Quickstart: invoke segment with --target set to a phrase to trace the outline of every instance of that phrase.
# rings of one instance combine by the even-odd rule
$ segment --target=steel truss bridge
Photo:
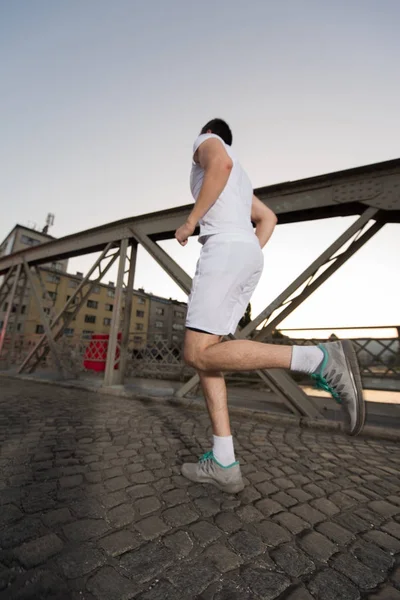
[[[173,238],[175,230],[187,217],[192,205],[177,208],[143,215],[114,222],[57,239],[0,258],[0,275],[4,276],[0,289],[0,306],[8,297],[8,306],[0,336],[0,352],[3,346],[8,323],[11,327],[9,352],[12,353],[17,335],[17,322],[22,303],[17,304],[15,319],[11,324],[10,319],[14,299],[23,297],[28,283],[31,289],[39,311],[44,333],[18,366],[18,373],[32,373],[50,352],[56,365],[60,379],[68,375],[57,342],[97,285],[117,261],[118,271],[103,386],[124,384],[128,357],[128,345],[137,248],[140,243],[187,295],[191,289],[191,277],[158,245],[159,241]],[[356,221],[310,265],[272,302],[249,324],[231,338],[249,338],[263,342],[282,321],[317,289],[386,224],[400,222],[400,159],[375,164],[287,183],[269,186],[255,190],[256,195],[276,213],[280,224],[342,216],[357,215]],[[58,314],[51,318],[45,313],[41,292],[44,287],[38,267],[46,263],[94,253],[101,253]],[[322,415],[288,372],[278,369],[256,371],[258,375],[294,414],[317,418]],[[177,391],[178,397],[185,397],[198,383],[198,377],[194,376]],[[119,358],[115,359],[117,346],[120,350]],[[118,340],[118,331],[122,331],[122,339]],[[115,370],[116,359],[119,363],[119,369]]]

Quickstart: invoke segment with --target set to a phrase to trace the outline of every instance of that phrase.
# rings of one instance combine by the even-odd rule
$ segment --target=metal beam
[[[272,333],[280,323],[321,285],[335,272],[358,250],[382,228],[385,223],[377,222],[361,237],[333,263],[315,280],[311,283],[294,299],[290,303],[279,315],[264,327],[254,339],[258,341],[262,341]]]
[[[331,261],[328,267],[314,279],[309,282],[296,297],[280,305],[286,307],[271,321],[267,323],[259,333],[255,336],[254,340],[261,341],[267,338],[286,317],[317,289],[367,242],[384,226],[385,222],[376,222],[358,238],[344,251],[333,261]]]
[[[133,292],[137,253],[137,245],[135,243],[131,245],[131,253],[128,259],[129,264],[128,273],[128,279],[125,294],[124,314],[122,328],[122,335],[120,347],[120,356],[119,367],[115,379],[117,384],[123,384],[125,379],[126,369],[128,356],[130,328],[133,302]]]
[[[295,222],[302,219],[313,218],[320,218],[361,213],[369,204],[386,212],[388,221],[398,222],[400,218],[400,191],[398,187],[398,180],[400,176],[400,159],[385,162],[313,178],[261,188],[255,191],[260,197],[280,217],[280,222]],[[185,220],[193,205],[187,205],[154,213],[142,215],[107,224],[58,239],[0,258],[0,275],[5,274],[9,268],[21,263],[23,258],[32,266],[103,250],[107,244],[131,236],[131,228],[140,227],[141,232],[149,237],[154,241],[172,238],[177,227]]]
[[[378,213],[377,209],[369,208],[342,234],[308,267],[265,309],[238,333],[240,338],[246,338],[253,331],[274,312],[280,308],[300,287],[307,283],[308,280],[313,277],[318,270],[325,264],[354,236]]]
[[[152,257],[170,276],[185,293],[189,295],[191,290],[192,280],[188,274],[158,245],[153,241],[143,232],[139,226],[130,227],[130,229],[135,238],[145,249]]]
[[[116,353],[118,341],[118,331],[120,326],[123,297],[123,287],[125,271],[125,266],[129,241],[127,238],[121,240],[118,271],[113,311],[108,346],[105,371],[103,386],[108,386],[112,385],[116,382],[115,369],[115,365],[119,362],[116,358]]]
[[[65,378],[65,371],[58,353],[55,341],[52,334],[51,327],[43,308],[41,297],[35,284],[34,277],[27,264],[25,261],[24,266],[25,272],[30,285],[30,287],[37,305],[41,322],[44,329],[48,344],[56,365],[60,378]]]
[[[13,304],[19,278],[21,270],[21,265],[18,265],[15,270],[14,277],[11,289],[11,292],[8,298],[8,304],[4,319],[2,328],[0,334],[0,355],[3,348],[9,320],[12,309]]]

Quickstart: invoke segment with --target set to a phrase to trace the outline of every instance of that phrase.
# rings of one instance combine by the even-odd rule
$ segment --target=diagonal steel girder
[[[77,314],[82,306],[90,295],[93,289],[102,279],[114,263],[119,255],[119,249],[113,248],[114,244],[110,242],[97,259],[87,274],[82,280],[69,299],[62,308],[51,323],[51,329],[53,338],[55,342],[60,338],[64,330]],[[17,372],[22,373],[26,368],[31,374],[47,355],[50,349],[47,343],[47,336],[44,334],[32,349],[19,367]],[[97,269],[99,270],[97,277],[91,281],[90,278]],[[103,261],[107,262],[104,267],[101,266]],[[110,250],[115,252],[108,256]],[[79,298],[78,303],[74,302]],[[88,287],[84,290],[84,286]]]
[[[317,411],[305,393],[297,386],[290,376],[285,374],[276,381],[277,377],[271,370],[256,370],[257,374],[268,386],[271,390],[277,394],[290,411],[296,414],[301,414],[306,410],[309,416],[317,416]],[[188,296],[190,294],[192,279],[171,257],[136,226],[130,228],[134,237],[156,261],[171,277]],[[176,394],[181,398],[199,383],[199,379],[198,375],[194,375]],[[239,336],[230,336],[233,340]],[[296,395],[296,404],[292,401]],[[302,407],[301,411],[298,406]]]
[[[282,304],[283,310],[272,320],[266,323],[263,328],[253,339],[257,341],[262,341],[268,337],[276,328],[276,326],[294,310],[319,287],[368,241],[385,225],[385,222],[377,221],[360,236],[355,239],[349,247],[332,260],[328,261],[330,264],[321,274],[310,278],[308,283],[298,295]],[[269,315],[272,316],[275,310]]]
[[[272,302],[240,332],[240,337],[247,337],[251,333],[263,322],[267,319],[277,310],[289,300],[291,296],[310,280],[322,267],[334,259],[336,253],[342,249],[351,239],[360,232],[379,211],[372,207],[365,210],[363,214],[342,234],[308,267]],[[335,261],[336,269],[344,263],[350,256],[346,254],[346,258],[342,258],[340,263]],[[383,226],[384,222],[380,221],[379,229]],[[361,247],[358,245],[352,254]],[[282,318],[278,322],[284,319]]]
[[[124,313],[122,321],[122,332],[120,347],[120,351],[119,368],[115,375],[115,383],[120,384],[124,383],[127,368],[128,360],[129,341],[130,327],[132,315],[133,297],[134,282],[136,266],[137,252],[137,243],[133,242],[131,245],[131,249],[130,256],[128,256],[128,268],[125,274],[128,275],[126,286],[125,294]]]
[[[129,240],[126,238],[121,240],[119,256],[119,260],[117,280],[113,310],[107,352],[103,386],[108,386],[113,385],[117,378],[114,371],[115,366],[119,359],[116,359],[116,353],[118,342],[118,332],[121,318],[123,298],[123,289],[125,270],[125,265],[127,256]]]
[[[48,346],[53,356],[56,366],[60,378],[65,378],[66,373],[56,346],[55,340],[52,332],[50,323],[44,310],[42,299],[39,290],[41,286],[38,280],[36,285],[34,276],[25,260],[24,261],[24,267],[26,276],[28,281],[39,312],[40,320],[44,330]],[[36,279],[39,279],[36,272]]]

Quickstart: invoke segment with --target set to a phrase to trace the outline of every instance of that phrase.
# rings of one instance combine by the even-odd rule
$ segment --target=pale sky
[[[55,213],[55,224],[50,233],[58,237],[126,217],[191,203],[188,181],[193,141],[204,122],[219,115],[232,126],[235,152],[252,179],[254,187],[316,175],[395,158],[400,156],[400,81],[398,76],[400,4],[397,0],[338,0],[334,3],[317,0],[206,0],[202,2],[153,0],[69,0],[65,2],[20,0],[12,3],[0,0],[0,158],[1,240],[16,223],[43,226],[47,212]],[[391,325],[400,323],[398,259],[400,252],[400,225],[388,225],[332,278],[285,321],[287,327]],[[351,218],[279,226],[265,252],[265,272],[252,300],[254,317],[352,222]],[[135,285],[157,294],[185,300],[185,296],[151,259],[140,251]],[[201,246],[193,239],[185,249],[172,240],[162,244],[192,276]],[[92,257],[72,259],[69,270],[86,270]]]

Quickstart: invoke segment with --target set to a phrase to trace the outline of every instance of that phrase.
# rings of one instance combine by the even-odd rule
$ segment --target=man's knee
[[[199,371],[204,371],[209,370],[209,363],[207,355],[207,350],[215,344],[219,343],[221,338],[217,336],[205,334],[202,334],[203,338],[201,339],[197,338],[200,334],[195,335],[197,336],[187,335],[185,338],[183,353],[183,358],[185,363]]]
[[[183,356],[185,364],[193,368],[197,369],[201,368],[199,366],[200,362],[199,357],[199,352],[193,345],[185,343],[184,348]]]

